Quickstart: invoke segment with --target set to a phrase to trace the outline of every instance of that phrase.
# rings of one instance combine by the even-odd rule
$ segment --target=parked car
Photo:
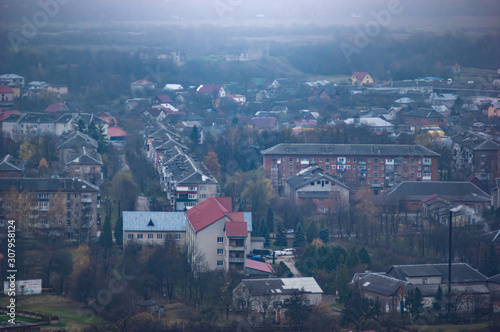
[[[281,256],[285,255],[284,254],[284,252],[280,250],[275,250],[274,252],[276,257]]]
[[[287,229],[286,232],[288,234],[293,234],[294,233],[294,229]]]
[[[252,253],[254,254],[252,255],[267,256],[272,256],[273,252],[272,250],[268,249],[253,249]]]
[[[295,249],[291,248],[287,248],[289,249],[284,249],[283,251],[283,255],[287,256],[291,255],[295,255]]]

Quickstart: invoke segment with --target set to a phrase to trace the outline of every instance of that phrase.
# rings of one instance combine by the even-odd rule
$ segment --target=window
[[[223,237],[217,237],[217,242],[219,243],[223,243]]]
[[[289,165],[289,171],[292,171],[293,169],[293,165]]]
[[[299,169],[299,165],[296,165],[296,169]]]
[[[368,157],[367,162],[371,162],[371,158],[369,158]]]
[[[416,176],[412,173],[410,176],[411,179],[413,180],[415,177]]]
[[[330,158],[326,158],[325,160],[326,164],[329,164],[330,160]]]
[[[188,194],[188,199],[196,199],[196,194]]]
[[[374,164],[377,165],[378,165],[378,158],[374,158]]]
[[[413,166],[411,166],[410,171],[413,172],[415,171],[415,167]]]
[[[377,172],[378,172],[378,166],[374,166],[374,171]]]
[[[314,181],[309,184],[312,186],[314,186],[315,185]]]
[[[319,162],[322,162],[322,158],[319,158]]]
[[[289,163],[292,164],[293,162],[293,158],[289,158]]]
[[[325,168],[326,171],[329,171],[329,165],[326,165]]]
[[[206,195],[204,194],[200,194],[200,198],[203,199],[207,198],[206,197]]]
[[[163,238],[162,234],[157,234],[157,239],[161,240]]]
[[[415,163],[415,159],[410,159],[411,166],[412,165],[416,164]]]
[[[356,170],[356,166],[354,164],[352,167],[353,170]]]
[[[300,158],[296,158],[296,162],[300,162]]]
[[[368,165],[367,168],[369,170],[371,170],[371,165]]]
[[[206,186],[200,186],[200,191],[205,191],[206,190]]]
[[[143,239],[143,234],[137,234],[137,239]]]
[[[350,170],[351,169],[351,165],[347,165],[347,169]]]
[[[374,173],[374,178],[377,179],[378,179],[378,173]]]
[[[223,255],[223,249],[217,249],[217,255]]]
[[[217,263],[217,267],[222,267],[223,265],[223,260],[218,260]]]
[[[421,173],[417,173],[417,178],[421,178]]]
[[[175,240],[181,240],[181,234],[175,234]]]
[[[350,158],[347,158],[347,162],[350,162]]]
[[[128,234],[128,239],[133,239],[134,237],[134,235],[132,234]]]
[[[312,158],[312,162],[315,163],[316,162],[316,158]]]
[[[153,234],[148,234],[148,239],[153,239]]]
[[[319,184],[317,185],[321,184],[321,181],[317,181],[316,184]]]

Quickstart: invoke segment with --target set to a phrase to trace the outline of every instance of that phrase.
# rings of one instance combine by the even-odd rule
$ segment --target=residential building
[[[14,74],[2,74],[4,75],[0,75],[0,84],[2,85],[19,86],[24,88],[25,84],[25,78],[21,76]]]
[[[79,131],[74,131],[61,135],[59,138],[56,146],[59,152],[59,159],[62,164],[65,165],[72,160],[71,156],[79,153],[81,148],[92,149],[97,151],[98,145],[97,141],[85,134]]]
[[[76,154],[72,154],[66,164],[66,168],[68,173],[71,178],[83,179],[93,184],[100,185],[103,179],[103,174],[102,170],[103,164],[101,156],[96,150],[87,148],[83,145]]]
[[[186,213],[187,218],[186,227],[186,245],[187,251],[191,264],[196,265],[202,265],[202,268],[210,270],[217,270],[222,272],[235,271],[244,274],[246,255],[249,251],[251,242],[252,222],[252,214],[248,212],[233,212],[232,207],[232,202],[230,197],[212,197],[189,209]]]
[[[247,121],[245,126],[250,129],[261,131],[264,130],[274,130],[278,128],[278,123],[276,118],[274,117],[253,117]]]
[[[500,102],[492,102],[489,106],[487,110],[488,118],[500,117]]]
[[[474,133],[469,131],[451,137],[453,143],[452,160],[454,173],[460,177],[465,178],[472,174],[482,181],[488,189],[495,187],[495,180],[499,173],[498,166],[498,156],[499,144],[495,142],[486,135]]]
[[[272,277],[275,273],[275,272],[270,264],[263,262],[250,259],[246,259],[245,262],[245,276],[249,278],[268,278]]]
[[[350,283],[350,286],[359,289],[363,297],[376,301],[378,300],[383,311],[386,312],[402,312],[402,303],[404,303],[408,290],[411,286],[411,283],[407,281],[397,279],[382,272],[376,273],[366,272],[364,273],[356,273]]]
[[[139,80],[138,80],[131,83],[131,92],[133,97],[144,97],[150,91],[154,90],[155,88],[155,84],[149,81],[143,79]]]
[[[343,180],[348,187],[353,188],[364,186],[370,187],[377,190],[391,187],[403,181],[438,181],[438,154],[420,145],[397,145],[357,144],[294,144],[282,143],[262,151],[265,176],[270,179],[275,188],[283,187],[286,179],[313,165],[317,165],[325,172]]]
[[[54,104],[50,104],[44,111],[46,113],[54,113],[69,112],[69,108],[63,103],[58,103]]]
[[[160,212],[138,211],[123,211],[123,243],[124,247],[132,243],[143,245],[164,245],[167,240],[174,241],[179,247],[184,248],[185,242],[187,218],[185,212]]]
[[[0,221],[4,222],[15,218],[17,230],[27,233],[28,236],[38,234],[44,236],[50,235],[68,238],[87,243],[96,236],[98,216],[97,211],[100,204],[100,192],[98,187],[80,179],[57,178],[53,179],[37,178],[0,178]]]
[[[404,95],[409,94],[419,94],[417,95],[425,94],[429,94],[433,92],[433,85],[429,82],[418,80],[406,80],[404,81],[393,81],[388,83],[382,84],[372,88],[368,88],[368,92],[369,91],[373,93],[398,94]]]
[[[443,114],[438,112],[433,109],[425,109],[421,108],[416,110],[409,112],[405,114],[404,119],[405,124],[409,125],[411,130],[415,133],[425,127],[447,127],[447,117]]]
[[[46,133],[53,134],[58,136],[73,130],[73,123],[74,119],[71,114],[64,114],[54,119],[42,113],[23,113],[21,114],[12,114],[7,118],[2,121],[2,131],[6,137],[12,138],[15,141],[19,141],[26,135],[42,135]]]
[[[158,105],[168,103],[173,103],[173,100],[171,99],[169,95],[158,95],[152,100],[153,104],[154,105]]]
[[[371,85],[374,83],[373,79],[368,72],[354,72],[350,78],[349,81],[350,85],[356,85],[360,86],[367,85]]]
[[[416,182],[406,181],[397,185],[387,193],[388,197],[399,202],[400,206],[404,206],[410,211],[423,210],[423,199],[429,199],[431,195],[436,195],[441,197],[450,202],[450,206],[462,205],[469,208],[480,216],[482,212],[491,203],[491,199],[490,195],[486,193],[471,182],[463,181],[448,181]]]
[[[15,158],[9,154],[7,154],[1,159],[0,164],[0,178],[6,178],[4,177],[15,178],[20,178],[23,174],[26,162],[22,160]]]
[[[208,95],[214,98],[222,98],[226,96],[227,92],[221,84],[203,84],[205,85],[200,85],[196,90],[196,94],[201,94]]]
[[[313,277],[303,277],[299,278],[279,278],[257,279],[243,279],[237,287],[233,291],[233,306],[236,311],[247,311],[251,313],[260,313],[264,312],[277,313],[280,322],[286,317],[284,313],[290,304],[291,298],[296,294],[301,293],[303,297],[304,305],[309,306],[313,305],[316,306],[321,303],[323,291]]]
[[[12,106],[14,98],[14,92],[11,87],[10,87],[6,85],[0,85],[0,108],[10,106]]]
[[[51,92],[56,93],[59,97],[67,95],[69,93],[67,85],[59,85],[51,84],[47,87],[47,91]]]
[[[360,118],[351,118],[344,120],[345,123],[350,125],[351,124],[370,127],[371,131],[382,132],[394,132],[394,125],[391,123],[379,117],[362,117]]]
[[[285,185],[284,196],[297,204],[308,203],[313,202],[316,206],[316,213],[325,213],[330,212],[341,207],[347,209],[349,205],[349,197],[350,189],[344,184],[329,174],[324,172],[319,166],[311,166],[285,180]]]

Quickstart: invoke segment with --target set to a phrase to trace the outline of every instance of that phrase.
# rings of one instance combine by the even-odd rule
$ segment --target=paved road
[[[280,256],[278,259],[278,261],[283,261],[294,275],[294,277],[300,277],[302,276],[300,272],[295,265],[294,256]]]
[[[138,198],[136,202],[134,210],[137,211],[150,211],[149,206],[148,198],[143,196],[138,196]]]

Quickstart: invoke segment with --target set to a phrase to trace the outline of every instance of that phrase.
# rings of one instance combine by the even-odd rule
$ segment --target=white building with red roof
[[[186,211],[187,220],[186,225],[186,243],[188,255],[193,265],[197,265],[206,270],[219,270],[225,272],[232,271],[245,272],[245,267],[246,255],[250,248],[251,235],[252,229],[252,214],[249,212],[232,212],[232,201],[230,197],[212,197]]]
[[[210,95],[213,97],[224,98],[227,94],[227,93],[222,84],[206,84],[205,85],[201,85],[196,89],[196,93],[199,94],[203,94]]]
[[[371,85],[374,83],[373,79],[368,72],[354,72],[350,78],[349,81],[351,86],[352,85],[360,85],[358,86],[367,85]]]
[[[5,85],[0,85],[0,106],[3,106],[12,105],[12,103],[14,99],[14,92],[9,86]]]

